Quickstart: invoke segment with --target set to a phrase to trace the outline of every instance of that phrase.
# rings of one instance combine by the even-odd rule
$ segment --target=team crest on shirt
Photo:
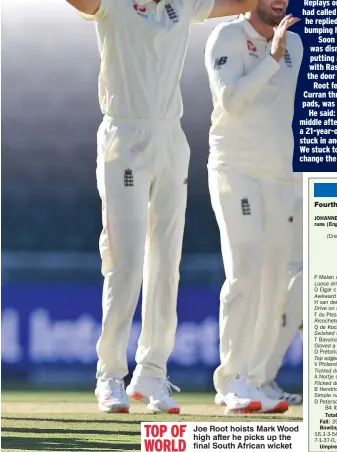
[[[248,40],[247,43],[247,47],[249,51],[249,55],[257,58],[258,57],[257,52],[257,47],[254,45],[252,41]]]
[[[179,22],[179,18],[175,10],[170,3],[169,3],[164,6],[164,7],[169,18],[173,23],[177,23]]]
[[[142,7],[136,3],[135,4],[134,2],[133,7],[137,13],[139,15],[143,17],[147,18],[147,11],[146,7]]]

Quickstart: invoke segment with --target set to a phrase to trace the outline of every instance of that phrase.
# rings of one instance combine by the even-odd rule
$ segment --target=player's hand
[[[278,62],[283,58],[285,53],[286,47],[286,39],[287,29],[291,26],[298,22],[300,19],[292,16],[290,13],[289,15],[285,16],[277,27],[274,28],[274,34],[271,47],[271,56]]]

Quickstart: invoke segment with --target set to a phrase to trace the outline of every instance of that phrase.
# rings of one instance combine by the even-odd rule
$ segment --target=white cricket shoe
[[[298,394],[289,393],[285,391],[278,385],[276,381],[272,381],[262,386],[261,388],[268,397],[272,398],[286,401],[289,405],[298,405],[302,403],[303,399],[302,395]]]
[[[249,395],[248,397],[247,394],[246,387],[243,391],[243,386],[244,382],[241,378],[235,377],[226,382],[221,389],[215,396],[215,404],[225,406],[225,414],[229,414],[233,413],[238,414],[248,414],[256,412],[260,410],[262,406],[259,400],[252,399]]]
[[[258,413],[285,413],[288,409],[288,403],[285,401],[278,398],[272,397],[267,396],[263,390],[259,387],[248,382],[245,382],[246,386],[247,393],[246,394],[255,399],[261,401],[261,408]]]
[[[282,400],[269,398],[265,393],[256,386],[248,382],[244,379],[236,377],[232,379],[225,385],[224,390],[217,395],[215,401],[217,404],[226,405],[225,414],[234,413],[244,413],[248,414],[257,412],[260,413],[284,413],[288,408],[288,403]]]
[[[123,379],[115,377],[110,378],[98,379],[97,384],[95,391],[95,395],[98,400],[98,406],[100,411],[108,413],[129,413],[130,404],[125,392],[125,387]]]
[[[127,395],[135,400],[145,403],[148,409],[154,413],[180,414],[180,405],[171,398],[172,389],[180,392],[179,388],[171,383],[168,379],[162,378],[153,378],[141,376],[134,376],[126,390]]]

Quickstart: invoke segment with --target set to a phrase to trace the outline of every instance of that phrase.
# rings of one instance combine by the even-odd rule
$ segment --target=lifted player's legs
[[[171,389],[179,389],[167,381],[167,361],[173,349],[177,323],[177,314],[176,310],[179,278],[179,268],[181,256],[185,217],[187,190],[187,180],[190,151],[185,136],[178,125],[170,129],[162,131],[157,143],[161,162],[160,168],[152,185],[148,216],[148,234],[146,244],[143,284],[143,296],[142,313],[143,323],[136,356],[137,367],[127,392],[132,397],[146,403],[151,411],[158,412],[179,413],[180,409],[178,404],[170,396]]]
[[[102,305],[103,310],[102,331],[97,346],[97,351],[99,359],[97,367],[97,386],[96,393],[98,397],[100,410],[110,412],[128,412],[129,403],[125,393],[123,378],[128,374],[126,351],[133,317],[139,296],[141,284],[147,223],[147,210],[151,180],[146,168],[147,148],[133,156],[128,148],[132,143],[130,136],[124,144],[125,133],[119,129],[103,123],[100,132],[101,139],[99,143],[97,169],[97,179],[99,192],[102,199],[103,216],[103,229],[100,240],[100,249],[102,260],[102,272],[105,278],[104,283]]]

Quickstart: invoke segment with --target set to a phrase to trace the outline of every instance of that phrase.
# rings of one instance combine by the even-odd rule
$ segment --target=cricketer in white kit
[[[126,395],[123,378],[128,374],[126,351],[132,322],[142,283],[142,328],[136,355],[137,366],[127,391],[127,395],[145,403],[152,412],[179,413],[180,407],[170,396],[172,389],[178,389],[167,380],[167,361],[173,349],[177,322],[176,306],[187,194],[187,182],[190,152],[188,144],[180,125],[182,102],[179,83],[188,41],[190,23],[213,17],[238,14],[249,10],[257,4],[255,0],[92,0],[67,0],[88,19],[95,21],[101,62],[99,81],[99,101],[104,118],[98,132],[97,183],[102,203],[103,230],[100,239],[100,248],[104,281],[102,304],[103,309],[102,332],[97,347],[98,358],[96,392],[100,410],[108,412],[129,412],[129,402]]]
[[[290,262],[288,296],[286,307],[282,317],[281,327],[278,339],[272,354],[268,360],[266,372],[266,382],[264,385],[264,392],[270,397],[282,399],[287,401],[289,405],[296,405],[302,403],[302,396],[299,394],[294,394],[286,392],[281,388],[275,380],[283,361],[284,356],[300,327],[303,322],[303,182],[302,173],[294,173],[294,200],[293,223],[293,231],[292,250]]]
[[[214,382],[217,393],[216,402],[226,405],[226,411],[261,412],[285,412],[289,406],[286,401],[268,397],[261,387],[267,382],[266,367],[278,338],[281,324],[280,320],[286,305],[289,278],[288,273],[292,239],[292,226],[291,221],[293,208],[292,181],[293,132],[292,127],[295,91],[303,50],[299,36],[286,30],[299,20],[286,14],[287,0],[258,0],[257,8],[234,21],[217,26],[210,36],[206,46],[205,61],[210,83],[214,107],[210,132],[209,185],[211,200],[219,228],[226,279],[220,294],[220,350],[221,364],[214,373]]]

